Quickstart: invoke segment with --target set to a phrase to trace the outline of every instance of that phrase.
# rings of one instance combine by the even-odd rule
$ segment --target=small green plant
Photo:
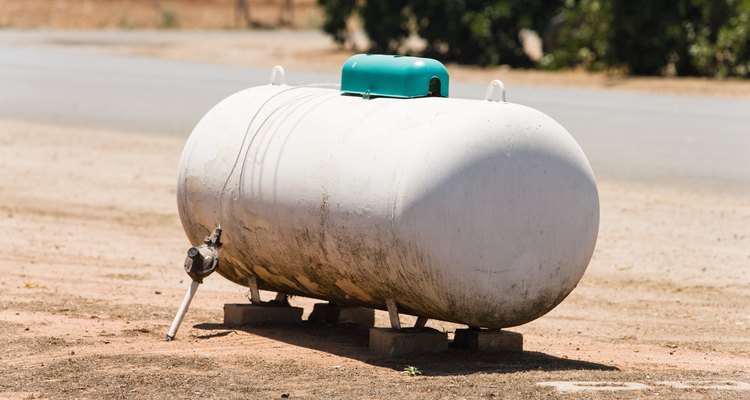
[[[422,375],[422,371],[417,368],[417,367],[412,366],[408,366],[404,368],[403,372],[409,376],[417,376]]]

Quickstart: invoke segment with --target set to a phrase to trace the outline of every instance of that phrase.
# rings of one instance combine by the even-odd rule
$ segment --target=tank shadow
[[[214,323],[195,324],[193,328],[209,331],[222,331],[231,330],[249,333],[293,345],[321,351],[356,360],[372,365],[400,371],[411,365],[418,366],[425,376],[466,375],[477,373],[508,373],[528,371],[553,371],[586,370],[615,371],[619,369],[612,366],[580,360],[560,358],[539,352],[527,351],[520,353],[485,353],[473,352],[452,348],[445,352],[433,354],[418,354],[384,358],[375,356],[368,351],[369,330],[355,325],[341,324],[324,324],[305,321],[299,325],[283,326],[249,326],[237,327]],[[217,332],[200,336],[205,339],[222,336],[227,333]]]

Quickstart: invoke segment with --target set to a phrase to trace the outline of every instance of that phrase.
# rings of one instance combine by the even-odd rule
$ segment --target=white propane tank
[[[313,85],[295,87],[283,85],[283,71],[276,69],[270,85],[246,89],[220,102],[201,119],[188,140],[180,162],[177,198],[181,222],[190,241],[196,246],[219,225],[223,230],[218,273],[237,284],[248,285],[248,279],[256,276],[259,288],[332,301],[341,304],[386,309],[386,300],[396,301],[401,312],[478,327],[499,328],[522,324],[542,316],[562,301],[578,284],[592,256],[598,232],[599,204],[595,179],[584,153],[567,131],[550,117],[532,108],[505,102],[503,85],[497,80],[489,86],[485,100],[467,100],[439,97],[394,96],[385,89],[345,90],[363,77],[347,78],[345,65],[342,91]],[[442,79],[439,96],[447,96],[447,73]],[[431,86],[435,81],[435,72],[426,72]],[[400,57],[408,62],[424,59]]]

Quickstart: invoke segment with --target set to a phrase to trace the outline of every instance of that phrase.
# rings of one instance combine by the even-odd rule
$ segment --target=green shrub
[[[708,22],[697,27],[695,40],[690,43],[687,50],[692,70],[697,74],[721,77],[731,76],[750,77],[750,0],[715,2],[705,1],[701,2],[704,15],[708,16]]]
[[[616,69],[639,75],[656,75],[663,74],[748,77],[750,73],[750,0],[654,0],[646,2],[634,2],[630,0],[497,0],[491,1],[469,0],[362,0],[351,2],[339,0],[318,0],[325,10],[324,30],[341,44],[346,40],[346,22],[351,15],[359,15],[371,42],[371,51],[397,53],[403,40],[414,32],[428,42],[423,54],[445,61],[483,65],[508,64],[515,67],[538,67],[552,69],[581,66],[593,70]],[[518,35],[520,29],[531,29],[543,36],[545,54],[537,64],[524,55]]]
[[[426,54],[448,61],[484,65],[509,64],[515,66],[533,66],[533,62],[524,54],[517,33],[522,29],[543,30],[558,8],[559,2],[535,0],[530,1],[514,0],[507,1],[447,0],[410,0],[409,7],[416,24],[416,32],[428,42]]]
[[[347,21],[354,11],[356,2],[344,0],[318,0],[318,4],[323,8],[324,14],[324,21],[322,27],[323,31],[330,35],[336,43],[344,44],[348,38]]]
[[[371,51],[376,52],[386,52],[393,53],[397,52],[402,42],[409,34],[409,15],[406,8],[407,4],[407,0],[368,0],[358,9],[363,22],[364,28],[371,42]]]
[[[609,43],[610,27],[613,22],[610,2],[600,0],[579,0],[577,1],[567,1],[561,8],[559,12],[550,22],[544,32],[544,45],[546,53],[538,65],[547,69],[555,69],[578,66],[591,70],[602,70],[608,66],[606,56]]]
[[[561,13],[563,21],[554,42],[547,46],[548,53],[540,65],[547,68],[559,68],[581,65],[589,69],[622,68],[635,75],[659,75],[669,72],[679,75],[728,76],[748,76],[748,63],[750,59],[750,0],[687,0],[634,2],[627,0],[576,0],[567,2]]]

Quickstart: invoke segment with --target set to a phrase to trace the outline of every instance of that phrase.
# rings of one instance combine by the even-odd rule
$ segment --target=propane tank
[[[235,283],[248,286],[250,278],[262,289],[327,300],[340,304],[385,309],[388,302],[397,303],[401,312],[478,327],[501,328],[522,324],[544,315],[562,301],[579,282],[592,256],[598,232],[599,204],[595,179],[586,157],[571,135],[550,117],[534,109],[505,101],[505,89],[500,81],[491,82],[483,101],[448,98],[449,78],[444,66],[433,59],[357,54],[344,64],[340,89],[318,85],[287,86],[281,68],[275,68],[269,85],[246,89],[223,100],[203,117],[189,137],[180,160],[177,198],[180,217],[189,240],[196,246],[220,225],[222,244],[217,272]]]

